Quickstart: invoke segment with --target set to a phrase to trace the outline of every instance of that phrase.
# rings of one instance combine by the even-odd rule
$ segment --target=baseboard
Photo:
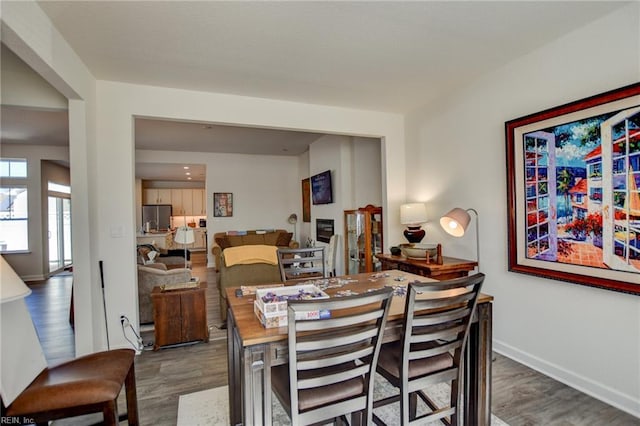
[[[559,366],[548,362],[542,359],[522,351],[509,345],[494,339],[493,342],[493,350],[573,388],[615,407],[632,415],[640,418],[640,400],[616,390]]]
[[[25,276],[21,276],[21,279],[26,282],[41,281],[43,281],[47,279],[49,277],[42,275],[27,275]]]

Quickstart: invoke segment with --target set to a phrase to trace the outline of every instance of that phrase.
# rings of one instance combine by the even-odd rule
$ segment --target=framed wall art
[[[229,217],[233,216],[233,193],[214,193],[214,217]]]
[[[311,203],[310,199],[311,195],[311,188],[310,177],[302,180],[301,184],[302,198],[302,202],[303,222],[311,222]]]
[[[507,165],[508,231],[508,266],[510,271],[530,274],[547,278],[640,295],[640,82],[625,87],[505,122]]]

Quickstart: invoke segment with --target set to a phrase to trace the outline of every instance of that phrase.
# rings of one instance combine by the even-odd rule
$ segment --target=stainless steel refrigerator
[[[149,228],[153,230],[163,231],[169,229],[171,225],[172,205],[168,204],[157,204],[153,205],[142,205],[142,223],[144,228],[147,222],[150,222]]]

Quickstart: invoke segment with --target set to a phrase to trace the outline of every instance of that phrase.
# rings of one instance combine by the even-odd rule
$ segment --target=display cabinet
[[[381,270],[381,261],[375,256],[383,252],[383,235],[382,208],[371,205],[354,210],[348,210],[344,211],[345,240],[345,274],[352,274],[377,271]]]

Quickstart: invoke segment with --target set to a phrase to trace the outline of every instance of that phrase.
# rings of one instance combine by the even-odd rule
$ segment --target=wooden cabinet
[[[164,346],[195,341],[208,341],[209,335],[206,314],[205,284],[201,284],[199,288],[169,291],[161,291],[160,287],[155,287],[151,294],[154,311],[154,324],[155,338],[154,351]]]
[[[382,262],[382,270],[399,270],[439,280],[447,280],[467,276],[469,271],[473,271],[478,262],[448,257],[443,257],[443,263],[439,264],[433,261],[428,263],[426,260],[410,259],[403,256],[395,256],[388,254],[379,254],[375,256]]]
[[[192,199],[193,213],[194,216],[206,216],[206,194],[204,189],[193,189]]]
[[[191,248],[198,249],[202,249],[206,248],[207,244],[206,237],[206,229],[199,228],[195,228],[194,231],[194,235],[195,241],[191,247]]]
[[[172,204],[171,189],[159,188],[147,188],[143,190],[143,204]]]
[[[143,191],[143,204],[172,204],[172,214],[175,216],[206,216],[206,194],[203,188],[146,188]]]
[[[382,253],[383,247],[382,207],[368,206],[354,210],[348,210],[344,211],[345,240],[345,274],[353,274],[365,272],[371,272],[381,270],[381,264],[375,255]]]
[[[177,216],[182,216],[187,214],[185,208],[185,204],[183,200],[184,199],[183,195],[184,189],[171,189],[171,197],[172,211],[172,215]]]

